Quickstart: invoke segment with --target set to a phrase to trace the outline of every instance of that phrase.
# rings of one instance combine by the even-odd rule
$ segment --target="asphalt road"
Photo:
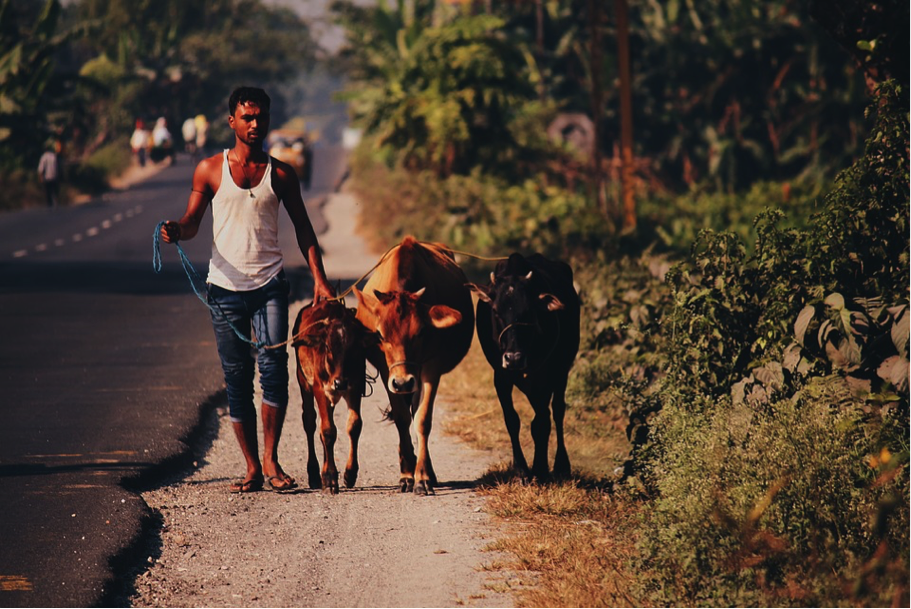
[[[83,205],[0,214],[0,400],[4,417],[0,437],[0,607],[91,606],[113,602],[121,584],[115,577],[132,559],[149,510],[137,493],[191,460],[206,415],[224,401],[223,384],[207,309],[194,295],[174,248],[162,243],[163,272],[152,271],[153,232],[159,220],[179,218],[185,207],[193,168],[185,156],[176,164],[125,191],[112,193]],[[338,147],[316,149],[312,190],[304,193],[317,232],[326,229],[318,207],[343,170],[344,154]],[[294,299],[305,298],[313,289],[288,218],[283,212],[281,238]],[[209,215],[197,239],[183,244],[199,273],[205,275],[211,237]]]

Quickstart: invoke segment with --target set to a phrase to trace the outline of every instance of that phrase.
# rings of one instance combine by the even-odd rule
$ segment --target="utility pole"
[[[592,156],[591,179],[594,197],[598,207],[605,216],[609,215],[605,193],[603,187],[603,176],[601,142],[602,117],[601,60],[601,0],[588,0],[589,20],[591,31],[590,42],[591,97],[594,138],[594,147]]]
[[[621,151],[621,190],[622,212],[622,233],[628,233],[634,231],[637,225],[637,220],[634,195],[635,180],[633,158],[633,137],[631,84],[629,38],[628,0],[615,0],[620,86]]]

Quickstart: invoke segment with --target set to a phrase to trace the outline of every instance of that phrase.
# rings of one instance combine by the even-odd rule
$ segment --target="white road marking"
[[[112,226],[112,222],[113,221],[105,219],[101,224],[101,228],[104,229],[108,229]]]
[[[26,256],[29,252],[26,250],[18,250],[12,253],[14,258],[18,258]]]
[[[83,239],[83,235],[78,233],[73,235],[72,236],[72,241],[75,242],[79,242]]]
[[[98,227],[91,227],[85,231],[86,236],[91,237],[96,236],[98,235],[100,231],[99,231]]]
[[[65,240],[63,239],[57,238],[59,239],[55,239],[54,244],[55,246],[60,247],[64,245],[65,244]]]
[[[134,214],[134,212],[131,208],[130,210],[126,210],[125,215],[128,218],[132,218]]]
[[[113,217],[113,221],[115,222],[119,222],[123,220],[123,214],[119,213],[116,213]]]
[[[34,248],[36,252],[42,252],[47,250],[47,245],[46,243],[43,243],[39,244]]]

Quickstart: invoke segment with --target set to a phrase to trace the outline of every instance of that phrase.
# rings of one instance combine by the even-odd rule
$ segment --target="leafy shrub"
[[[408,233],[424,240],[439,240],[455,248],[486,256],[504,256],[513,251],[531,252],[536,251],[553,256],[564,256],[567,242],[580,246],[600,243],[606,226],[602,217],[583,196],[568,190],[530,180],[517,184],[510,184],[476,170],[467,176],[454,175],[441,180],[431,171],[411,172],[399,165],[389,166],[382,161],[389,159],[381,152],[372,151],[369,144],[360,148],[354,160],[355,189],[371,206],[371,210],[386,220],[377,230],[385,246],[393,245]]]
[[[120,138],[100,148],[82,163],[72,165],[68,168],[67,177],[73,187],[86,194],[98,194],[108,189],[110,179],[126,170],[131,162],[128,141],[124,138]]]
[[[650,577],[646,587],[654,603],[676,605],[752,606],[759,605],[836,606],[847,600],[867,606],[890,606],[896,594],[907,593],[908,509],[897,509],[908,498],[907,443],[902,449],[903,417],[891,415],[882,425],[887,432],[878,438],[890,445],[878,446],[876,428],[861,417],[861,404],[836,377],[819,378],[795,399],[781,400],[758,412],[745,404],[733,406],[728,398],[716,403],[711,415],[680,405],[666,404],[656,436],[664,446],[662,461],[652,464],[660,493],[645,514],[641,530],[650,532],[641,544]]]
[[[640,452],[643,479],[654,493],[653,506],[642,525],[642,548],[649,575],[648,593],[659,604],[772,605],[906,604],[908,595],[908,295],[908,194],[906,94],[887,85],[879,93],[877,122],[863,158],[840,175],[821,212],[814,215],[805,230],[778,227],[782,212],[765,212],[756,219],[756,243],[753,256],[734,234],[703,231],[688,262],[675,267],[667,277],[673,288],[673,306],[665,320],[669,363],[650,445]]]
[[[685,251],[696,241],[703,230],[732,232],[750,247],[757,237],[754,221],[756,217],[768,210],[778,210],[789,228],[805,228],[807,220],[818,207],[817,199],[821,196],[825,183],[807,180],[799,182],[758,182],[752,185],[748,191],[741,193],[716,192],[711,190],[694,190],[686,194],[670,197],[657,196],[643,201],[639,211],[641,228],[655,240],[673,251]]]

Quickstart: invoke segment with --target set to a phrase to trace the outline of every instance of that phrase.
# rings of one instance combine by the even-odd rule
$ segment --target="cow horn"
[[[533,271],[529,271],[529,272],[525,277],[525,279],[526,281],[530,281],[532,277]]]
[[[492,287],[495,283],[495,275],[493,271],[491,271],[490,276],[490,283]]]
[[[415,292],[414,291],[414,296],[419,299],[425,292],[426,288],[427,287],[422,287],[421,289]]]

